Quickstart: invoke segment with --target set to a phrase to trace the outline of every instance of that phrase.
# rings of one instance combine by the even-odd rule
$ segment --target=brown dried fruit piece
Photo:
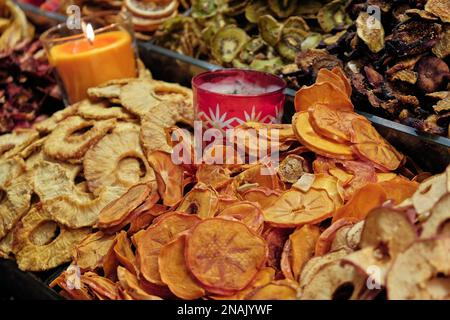
[[[449,252],[450,244],[450,238],[437,238],[417,241],[402,253],[397,256],[387,276],[387,286],[388,298],[394,300],[413,299],[448,300],[450,297],[449,293],[448,278],[450,275],[450,256]]]
[[[156,179],[159,193],[163,201],[164,205],[172,206],[178,203],[183,198],[183,180],[184,172],[182,167],[173,163],[170,154],[162,151],[155,151],[148,155],[148,162],[155,172]]]
[[[205,295],[205,291],[191,276],[186,264],[185,255],[185,249],[186,235],[180,235],[179,237],[162,247],[159,254],[158,262],[161,278],[162,280],[177,297],[187,300],[192,300],[197,299]]]
[[[73,255],[73,261],[80,269],[84,271],[89,270],[93,271],[102,266],[103,265],[103,261],[108,252],[113,245],[114,241],[114,235],[105,235],[102,231],[98,231],[89,235],[80,242],[75,248]]]
[[[428,0],[426,4],[425,5],[425,10],[439,17],[442,21],[446,23],[450,23],[450,14],[449,5],[447,1],[443,0]]]
[[[54,221],[52,217],[39,207],[33,207],[26,216],[23,217],[14,234],[15,240],[14,250],[17,262],[20,269],[26,271],[45,271],[56,267],[66,262],[70,261],[72,252],[76,245],[89,233],[89,229],[68,229],[64,226],[58,225],[60,233],[55,236],[54,232],[48,232],[48,230],[40,230],[44,223]],[[45,231],[46,239],[39,238],[38,244],[32,242],[40,235],[39,233]]]
[[[88,183],[89,188],[94,194],[98,194],[103,187],[114,186],[121,186],[128,188],[135,184],[148,182],[155,179],[153,170],[149,166],[147,159],[145,157],[140,144],[139,133],[139,126],[127,123],[116,126],[113,132],[104,137],[86,153],[83,163],[84,169],[84,175]]]
[[[199,183],[193,187],[191,191],[189,191],[181,202],[177,209],[177,211],[183,212],[189,214],[197,214],[200,218],[204,219],[212,217],[215,215],[218,209],[219,201],[219,197],[216,191],[212,188],[205,185],[201,183]]]
[[[104,136],[116,125],[116,121],[112,119],[101,121],[89,121],[77,116],[71,116],[62,121],[58,125],[47,138],[44,144],[43,150],[49,157],[64,161],[69,160],[78,160],[83,157],[86,152],[91,146],[95,144]]]
[[[278,174],[280,177],[281,181],[293,184],[298,181],[303,174],[310,171],[307,163],[305,159],[300,156],[296,155],[288,155],[280,164],[278,170]]]
[[[243,223],[217,218],[202,220],[193,230],[188,239],[186,247],[186,261],[189,269],[192,274],[201,284],[207,291],[221,295],[229,295],[241,290],[251,283],[251,282],[265,262],[267,257],[267,246],[264,240],[252,232]]]
[[[164,285],[159,273],[158,258],[161,248],[175,238],[178,234],[191,228],[199,222],[201,219],[194,215],[190,215],[179,213],[171,213],[164,216],[148,228],[137,233],[131,238],[136,248],[136,254],[137,264],[142,277],[147,281],[153,284],[160,285]]]
[[[95,273],[91,272],[85,272],[81,277],[81,282],[88,287],[93,294],[100,300],[107,300],[105,299],[113,300],[117,300],[119,296],[118,295],[117,285],[108,279],[100,276]]]
[[[417,86],[421,89],[427,93],[431,93],[437,91],[441,87],[445,80],[445,79],[450,77],[450,71],[449,67],[446,62],[436,57],[432,56],[428,56],[420,59],[416,67],[417,68],[418,76]]]

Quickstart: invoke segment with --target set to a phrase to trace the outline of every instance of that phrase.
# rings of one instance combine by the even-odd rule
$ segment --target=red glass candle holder
[[[250,70],[234,69],[224,69],[226,70],[211,71],[200,74],[193,78],[192,83],[194,98],[194,105],[196,116],[196,120],[200,120],[205,128],[216,128],[225,131],[247,122],[274,123],[280,123],[283,113],[283,109],[285,98],[283,91],[286,87],[285,81],[278,77],[268,73]]]

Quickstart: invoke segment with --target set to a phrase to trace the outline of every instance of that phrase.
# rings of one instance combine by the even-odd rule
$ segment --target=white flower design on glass
[[[222,130],[232,128],[231,123],[237,119],[233,118],[227,120],[227,112],[221,114],[219,105],[217,103],[215,112],[212,108],[209,108],[209,115],[204,112],[203,111],[199,113],[199,117],[205,121],[209,126]]]

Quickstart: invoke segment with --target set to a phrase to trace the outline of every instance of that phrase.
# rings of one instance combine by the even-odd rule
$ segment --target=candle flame
[[[82,22],[81,26],[82,28],[82,30],[87,40],[92,44],[95,38],[95,34],[92,25],[89,23]]]

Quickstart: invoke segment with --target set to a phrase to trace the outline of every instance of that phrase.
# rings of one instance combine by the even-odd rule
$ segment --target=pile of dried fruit
[[[145,155],[153,150],[164,148],[165,127],[173,125],[178,121],[192,122],[192,95],[190,90],[177,85],[153,80],[144,71],[139,79],[126,79],[114,81],[97,88],[91,88],[89,92],[91,99],[82,101],[56,113],[49,118],[35,125],[34,129],[20,129],[0,137],[0,256],[7,257],[14,254],[20,269],[34,271],[48,270],[71,260],[72,251],[75,245],[92,232],[92,227],[98,224],[98,214],[106,205],[122,196],[132,186],[138,183],[155,184],[155,173]],[[147,130],[153,132],[152,136],[147,136]]]
[[[11,0],[0,0],[0,53],[12,49],[21,42],[32,40],[34,36],[34,27],[30,24],[29,24],[23,11]]]
[[[205,59],[224,66],[247,67],[258,70],[276,72],[282,68],[285,63],[293,62],[298,53],[311,48],[315,48],[324,43],[329,44],[335,43],[339,37],[352,22],[346,11],[346,1],[337,0],[331,1],[310,1],[306,2],[273,0],[269,1],[253,0],[238,1],[194,0],[192,4],[192,10],[190,16],[180,16],[166,21],[156,35],[156,42],[165,47],[188,55]]]
[[[23,42],[17,45],[12,49],[0,52],[0,133],[9,132],[15,128],[28,128],[32,126],[35,121],[41,119],[40,115],[52,113],[63,107],[62,100],[50,67],[42,47],[39,41],[32,42]]]
[[[209,162],[216,152],[228,152],[229,146],[215,145],[199,165],[175,165],[171,158],[171,144],[165,139],[164,128],[171,132],[176,121],[191,122],[192,106],[183,104],[191,99],[188,89],[146,79],[117,81],[89,90],[90,97],[102,100],[96,103],[85,101],[58,113],[35,129],[48,136],[32,142],[38,132],[18,133],[6,138],[21,140],[1,157],[0,184],[6,193],[0,208],[3,230],[0,250],[5,254],[13,253],[23,270],[46,270],[71,259],[73,264],[50,285],[61,289],[61,294],[70,299],[152,299],[171,298],[194,299],[329,299],[338,298],[371,299],[388,289],[388,298],[448,298],[446,290],[440,290],[449,274],[448,202],[450,195],[450,169],[419,184],[401,176],[403,157],[376,132],[365,119],[353,113],[349,98],[350,86],[340,69],[320,71],[317,84],[299,91],[296,101],[298,111],[291,125],[245,124],[240,129],[279,129],[279,141],[270,140],[268,145],[279,144],[281,160],[275,175],[264,175],[261,170],[265,163],[219,165]],[[248,152],[256,146],[246,142],[243,148]],[[417,265],[424,273],[407,271]]]

